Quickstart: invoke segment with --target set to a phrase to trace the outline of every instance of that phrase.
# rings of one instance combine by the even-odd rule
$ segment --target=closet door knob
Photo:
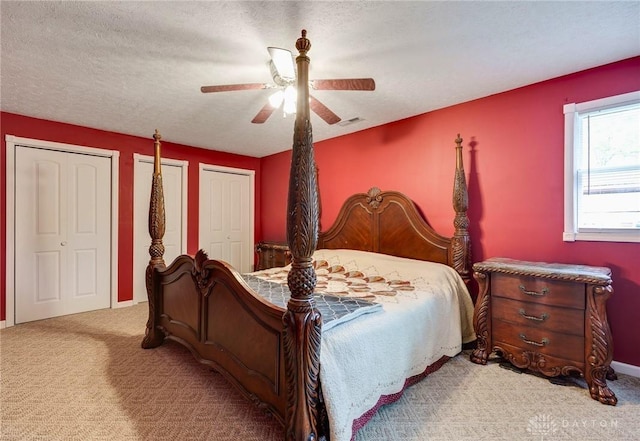
[[[67,244],[67,243],[68,242],[64,241],[59,245],[64,246],[68,245]]]

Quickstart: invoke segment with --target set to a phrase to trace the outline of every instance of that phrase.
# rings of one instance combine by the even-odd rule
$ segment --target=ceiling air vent
[[[346,126],[357,123],[365,120],[359,117],[355,117],[347,120],[343,120],[338,123],[339,126]]]

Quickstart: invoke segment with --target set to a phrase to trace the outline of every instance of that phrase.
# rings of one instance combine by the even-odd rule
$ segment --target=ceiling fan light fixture
[[[277,110],[282,108],[284,118],[297,113],[297,95],[296,82],[297,72],[294,55],[290,50],[274,47],[267,47],[270,57],[268,65],[274,83],[253,83],[201,86],[201,93],[253,90],[258,89],[274,89],[265,104],[251,121],[255,124],[262,124]],[[309,81],[308,89],[318,90],[371,91],[375,90],[375,81],[371,78],[334,79],[314,80]],[[309,103],[309,109],[328,124],[337,124],[342,119],[312,95],[308,95]]]
[[[285,95],[283,91],[279,90],[273,94],[269,97],[269,102],[272,107],[277,108],[281,105]]]
[[[296,113],[297,99],[297,91],[295,87],[290,85],[285,88],[284,93],[284,103],[283,110],[286,115],[291,115]]]

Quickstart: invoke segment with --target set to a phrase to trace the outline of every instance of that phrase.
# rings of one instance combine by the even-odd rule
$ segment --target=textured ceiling
[[[314,141],[324,140],[577,71],[640,55],[640,1],[500,2],[370,2],[360,1],[338,2],[97,2],[1,1],[1,107],[3,111],[146,137],[158,128],[166,141],[259,157],[291,148],[294,120],[276,112],[264,125],[250,122],[273,91],[257,90],[202,94],[199,86],[249,82],[270,82],[268,45],[293,50],[303,27],[312,43],[310,79],[373,77],[377,83],[375,92],[317,91],[313,94],[345,121],[357,117],[363,120],[347,126],[329,125],[313,115]]]

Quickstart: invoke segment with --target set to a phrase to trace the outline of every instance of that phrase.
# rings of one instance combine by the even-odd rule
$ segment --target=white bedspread
[[[369,275],[380,275],[386,280],[408,281],[413,289],[399,289],[394,296],[386,292],[375,299],[383,305],[383,313],[369,314],[322,332],[320,378],[330,424],[332,441],[347,441],[351,439],[353,422],[375,406],[381,396],[397,393],[403,389],[406,379],[424,372],[425,368],[444,356],[455,357],[461,350],[461,344],[475,339],[472,322],[473,304],[464,282],[455,270],[445,265],[352,250],[317,250],[313,259],[327,261],[332,265],[342,265],[349,271],[359,271]]]
[[[352,439],[352,423],[374,407],[381,397],[401,392],[407,379],[423,373],[426,368],[445,356],[452,357],[460,353],[462,344],[475,340],[472,321],[473,304],[465,284],[457,272],[446,265],[354,250],[318,250],[313,254],[318,280],[316,290],[339,296],[372,300],[382,305],[382,309],[363,309],[366,313],[360,315],[357,311],[323,328],[320,359],[320,375],[322,390],[329,419],[331,441],[348,441]],[[289,267],[259,271],[251,274],[269,281],[285,284]]]

